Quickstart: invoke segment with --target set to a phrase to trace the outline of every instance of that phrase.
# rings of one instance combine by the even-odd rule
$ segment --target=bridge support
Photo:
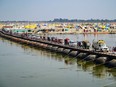
[[[75,57],[78,58],[84,59],[88,54],[89,53],[85,53],[79,52],[81,53],[77,53],[79,54]]]
[[[84,60],[89,61],[94,61],[96,57],[96,55],[93,55],[91,54],[87,56],[87,58],[86,56]]]
[[[62,53],[64,49],[65,48],[58,48],[57,51],[58,53]]]
[[[116,59],[113,59],[107,63],[106,62],[106,66],[110,68],[115,67],[116,69]]]
[[[63,54],[67,54],[68,55],[70,53],[71,49],[64,49],[63,52]]]
[[[99,57],[97,58],[93,61],[97,64],[105,64],[107,60],[107,57]]]
[[[58,48],[57,46],[53,46],[51,47],[51,51],[52,51],[56,52]]]
[[[48,45],[46,48],[47,50],[51,50],[52,49],[52,45]]]
[[[76,57],[78,52],[79,51],[71,51],[69,54],[69,56]]]

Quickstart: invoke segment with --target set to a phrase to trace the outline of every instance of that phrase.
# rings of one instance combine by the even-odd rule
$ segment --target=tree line
[[[24,23],[28,23],[26,22],[30,23],[34,23],[45,22],[116,22],[116,19],[112,20],[106,19],[90,19],[86,20],[82,19],[68,19],[58,18],[54,18],[56,19],[45,21],[0,21],[0,23],[17,23],[15,22],[21,23],[19,22]]]
[[[90,19],[86,20],[78,19],[67,19],[57,18],[51,21],[50,19],[50,22],[116,22],[116,19],[112,20],[104,19]]]

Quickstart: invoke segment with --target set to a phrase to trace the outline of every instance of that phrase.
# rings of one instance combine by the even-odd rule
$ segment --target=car
[[[69,41],[69,46],[73,47],[77,47],[77,42],[71,41]]]

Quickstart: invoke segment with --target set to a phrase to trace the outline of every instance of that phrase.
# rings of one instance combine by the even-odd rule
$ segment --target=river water
[[[110,69],[102,65],[96,65],[91,62],[82,62],[81,60],[74,58],[69,57],[65,55],[57,54],[59,53],[52,52],[39,48],[35,48],[24,45],[14,42],[4,39],[0,37],[0,87],[116,87],[116,69]],[[114,45],[115,46],[116,39],[114,38],[116,35],[102,35],[97,37],[97,38],[104,39],[108,44],[110,46]],[[86,37],[81,37],[84,35],[55,35],[58,37],[64,37],[62,38],[69,37],[70,39],[72,38],[76,40],[79,39],[79,40],[86,39],[84,38]],[[93,35],[88,35],[86,38],[91,39],[92,42],[93,36]]]

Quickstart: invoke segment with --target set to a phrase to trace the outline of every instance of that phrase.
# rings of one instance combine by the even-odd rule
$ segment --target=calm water
[[[103,66],[103,65],[96,66],[96,65],[90,62],[83,62],[74,58],[70,58],[67,56],[62,55],[51,52],[46,51],[39,48],[38,49],[30,47],[13,42],[0,38],[0,87],[116,87],[116,69],[108,69],[108,68]],[[114,36],[111,35],[107,36],[106,34],[107,37],[115,40],[114,42],[116,42],[115,38],[115,34]],[[78,36],[78,40],[80,37],[80,41],[82,37]],[[108,42],[109,45],[114,43],[111,42],[111,43]],[[105,39],[106,41],[110,41],[109,39]],[[67,36],[69,37],[71,35],[67,35],[66,38]],[[105,37],[100,37],[103,38],[107,38]],[[92,37],[91,37],[89,38],[94,38]]]

